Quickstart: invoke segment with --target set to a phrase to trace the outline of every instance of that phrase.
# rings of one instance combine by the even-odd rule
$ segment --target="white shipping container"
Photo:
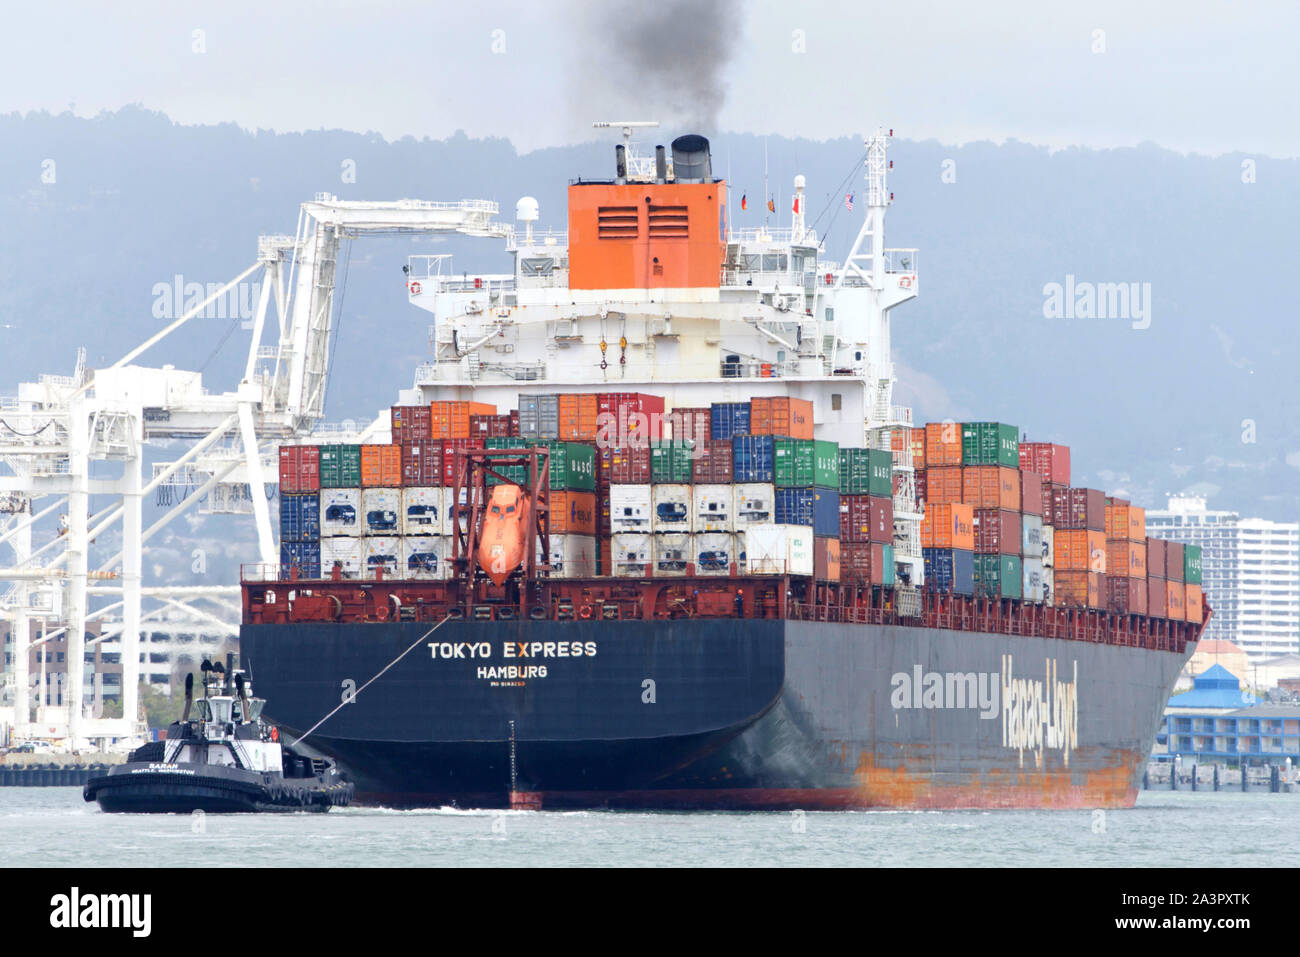
[[[1022,593],[1024,601],[1033,602],[1042,602],[1045,597],[1043,582],[1044,571],[1041,559],[1037,557],[1024,557],[1022,568]]]
[[[320,489],[320,513],[322,538],[337,536],[361,536],[361,489],[357,488]]]
[[[806,526],[767,524],[754,524],[747,527],[744,533],[747,571],[752,574],[775,574],[812,575],[814,567],[813,546],[813,529]]]
[[[424,534],[402,538],[402,566],[400,570],[400,577],[410,580],[444,580],[451,577],[452,540],[449,536],[429,535]]]
[[[743,483],[734,485],[734,527],[737,532],[743,531],[745,527],[754,524],[767,524],[773,522],[775,515],[774,508],[775,488],[773,484],[757,483]]]
[[[661,533],[653,535],[654,564],[653,576],[685,576],[688,563],[693,562],[692,545],[692,535],[683,533]]]
[[[399,571],[402,561],[402,539],[397,536],[369,536],[361,538],[364,573],[363,578],[370,579],[377,577],[377,569],[382,567],[384,579],[400,578]]]
[[[551,567],[550,578],[583,578],[594,577],[598,574],[595,536],[569,534],[554,534],[550,536],[550,548],[549,563]],[[540,538],[537,543],[537,557],[540,562],[543,557]]]
[[[1041,560],[1042,550],[1042,520],[1040,516],[1024,514],[1022,518],[1022,545],[1021,554],[1027,559],[1031,558]]]
[[[733,486],[725,484],[701,484],[692,487],[693,531],[697,534],[709,532],[733,532],[735,527],[732,517],[734,502]]]
[[[332,577],[332,570],[336,564],[340,564],[343,577],[355,579],[361,577],[363,561],[362,538],[348,535],[325,538],[320,541],[321,555],[321,573],[323,578],[328,579]]]
[[[649,575],[653,560],[653,536],[648,533],[615,533],[611,539],[611,571],[613,576],[641,578]]]
[[[1041,558],[1043,566],[1045,569],[1054,567],[1054,527],[1044,524],[1041,528],[1041,533],[1042,553]]]
[[[365,488],[362,492],[362,535],[367,536],[400,536],[400,517],[402,513],[402,499],[401,490],[396,488]]]
[[[740,562],[737,546],[740,536],[729,533],[710,532],[693,535],[693,552],[697,575],[717,575],[724,576],[730,574],[732,564]]]
[[[652,486],[653,517],[651,530],[655,533],[690,533],[692,529],[691,517],[692,505],[691,486],[683,484],[658,484]]]
[[[442,530],[444,535],[450,536],[456,534],[457,514],[453,508],[453,498],[454,490],[450,487],[446,487],[442,489],[443,495]],[[468,501],[468,488],[461,488],[459,504],[464,507]],[[463,512],[459,518],[460,529],[465,530],[467,523],[467,517]]]
[[[1050,567],[1044,567],[1042,573],[1042,584],[1045,604],[1051,605],[1055,605],[1054,592],[1054,569]]]
[[[403,536],[440,536],[446,534],[443,523],[443,489],[438,487],[407,487],[402,490],[401,532]]]
[[[652,528],[652,497],[650,485],[629,485],[615,484],[610,487],[609,495],[611,522],[611,530],[612,534],[625,533],[650,532]]]

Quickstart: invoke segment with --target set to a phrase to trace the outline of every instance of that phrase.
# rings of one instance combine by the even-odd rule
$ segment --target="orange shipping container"
[[[962,470],[960,466],[931,467],[926,468],[926,498],[929,504],[959,504],[963,502]]]
[[[963,461],[962,438],[962,427],[960,423],[946,422],[944,423],[928,423],[925,427],[925,461],[928,467],[955,465],[960,466]]]
[[[1145,524],[1145,509],[1128,504],[1107,505],[1105,511],[1106,535],[1109,540],[1125,540],[1135,542],[1145,542],[1146,533]]]
[[[496,406],[485,403],[462,401],[434,401],[430,407],[430,426],[431,438],[440,439],[463,439],[471,437],[470,415],[496,415]]]
[[[1020,494],[1019,471],[1008,467],[992,466],[969,466],[962,470],[963,482],[962,501],[977,508],[995,508],[1020,511]]]
[[[932,504],[927,506],[921,530],[922,546],[930,548],[956,549],[970,551],[974,550],[974,540],[973,505],[959,504]]]
[[[550,532],[556,534],[596,535],[596,496],[594,492],[571,491],[550,491],[549,498]]]
[[[1103,575],[1106,571],[1107,545],[1103,532],[1083,529],[1067,529],[1057,528],[1054,537],[1054,566],[1058,573],[1062,571],[1085,572]]]
[[[925,468],[925,437],[922,429],[903,427],[891,430],[891,452],[910,452],[912,468],[917,469]]]
[[[1166,617],[1172,620],[1186,621],[1186,598],[1185,585],[1181,582],[1167,581],[1166,586],[1167,601],[1166,606]]]
[[[1145,543],[1140,544],[1125,540],[1106,540],[1107,557],[1106,574],[1126,578],[1145,579],[1147,574],[1146,561],[1146,548]]]
[[[597,431],[598,400],[596,394],[559,394],[558,400],[559,439],[567,441],[578,441],[595,442]]]
[[[813,402],[779,395],[779,397],[758,397],[751,399],[751,412],[750,433],[756,435],[774,435],[802,439],[813,439]]]
[[[1103,588],[1104,574],[1082,571],[1063,571],[1058,567],[1053,576],[1053,586],[1056,606],[1099,608],[1103,607]]]
[[[1202,586],[1187,584],[1185,588],[1185,621],[1201,624],[1203,618],[1204,610]]]
[[[401,445],[362,445],[361,450],[361,484],[366,487],[400,487],[402,471],[401,454]]]

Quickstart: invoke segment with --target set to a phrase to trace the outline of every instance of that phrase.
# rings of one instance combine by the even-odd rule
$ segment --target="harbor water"
[[[333,867],[484,866],[890,866],[1253,867],[1282,865],[1274,837],[1300,828],[1300,802],[1289,794],[1143,791],[1134,809],[1102,811],[875,811],[853,812],[683,813],[408,810],[354,807],[318,814],[216,815],[110,815],[83,801],[80,788],[0,788],[0,864],[10,867],[299,866]],[[237,847],[238,854],[211,853]]]

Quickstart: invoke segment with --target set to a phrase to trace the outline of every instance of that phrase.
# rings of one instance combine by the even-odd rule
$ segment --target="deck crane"
[[[21,383],[16,397],[0,399],[0,459],[12,474],[0,475],[0,540],[14,550],[13,567],[0,567],[0,581],[12,583],[0,601],[13,633],[15,736],[28,734],[31,627],[38,620],[44,625],[39,644],[67,631],[68,669],[66,736],[76,748],[90,738],[131,737],[136,731],[140,625],[169,609],[237,635],[229,620],[196,606],[199,601],[215,601],[219,610],[232,610],[238,587],[145,587],[143,580],[143,545],[205,496],[211,511],[246,511],[251,504],[262,563],[277,562],[265,486],[276,482],[275,455],[279,443],[308,438],[323,420],[338,252],[343,240],[378,234],[460,233],[469,236],[512,239],[513,225],[493,221],[499,206],[489,200],[367,202],[319,194],[301,207],[296,235],[260,236],[256,261],[107,368],[87,370],[82,353],[73,376],[42,375],[37,383]],[[135,361],[241,284],[260,278],[260,290],[243,377],[233,391],[207,393],[200,372],[137,365]],[[85,628],[88,619],[106,623],[97,641],[121,637],[123,719],[83,717]],[[148,527],[142,525],[143,497],[178,478],[199,488]],[[173,462],[155,464],[151,480],[144,481],[144,446],[150,442],[191,442],[187,451]],[[95,538],[121,524],[121,551],[105,559],[89,552]],[[33,550],[33,531],[53,529],[48,542]],[[269,323],[275,325],[274,345],[261,345]],[[92,613],[90,600],[112,600]],[[102,477],[113,465],[121,466],[118,477]],[[146,615],[145,597],[160,604]]]

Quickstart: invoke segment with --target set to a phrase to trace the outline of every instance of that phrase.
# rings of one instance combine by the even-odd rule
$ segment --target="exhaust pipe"
[[[618,144],[616,147],[616,176],[615,183],[621,185],[626,183],[627,168],[626,159],[626,150],[624,145]]]
[[[251,720],[247,690],[242,672],[236,672],[234,676],[234,683],[241,703],[242,711],[242,723],[249,723]]]
[[[187,672],[185,682],[185,700],[183,714],[181,720],[183,722],[188,722],[193,700],[193,687],[194,681],[192,672]]]
[[[665,146],[659,144],[656,148],[656,183],[661,184],[666,183],[666,179],[667,173],[666,169],[667,163]]]

